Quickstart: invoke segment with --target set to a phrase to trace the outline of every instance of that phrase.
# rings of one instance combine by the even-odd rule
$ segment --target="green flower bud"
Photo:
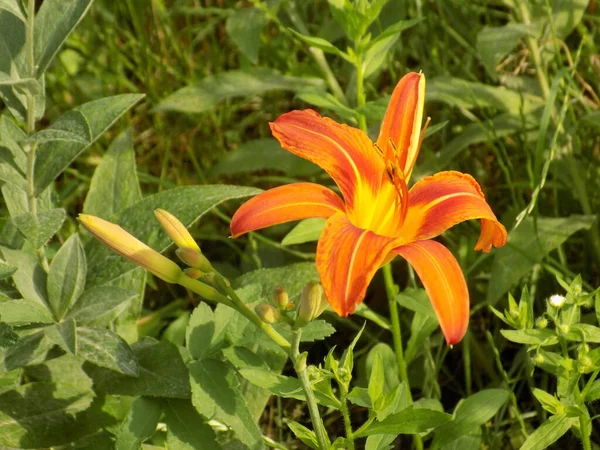
[[[271,324],[278,322],[281,318],[281,314],[277,309],[270,305],[266,304],[260,304],[255,307],[255,311],[258,316],[262,321],[266,323]]]
[[[557,326],[557,330],[558,330],[560,334],[565,335],[569,334],[570,328],[568,325],[564,324],[561,324]]]
[[[300,373],[306,370],[307,370],[307,361],[308,353],[306,352],[302,352],[298,357],[294,363],[294,367],[297,373]]]
[[[274,303],[282,310],[287,310],[290,302],[289,301],[289,297],[287,291],[282,287],[280,286],[274,289]]]
[[[542,329],[547,327],[548,325],[548,320],[544,317],[540,317],[536,319],[536,323],[535,324],[537,328],[541,328]]]
[[[545,359],[543,355],[537,353],[534,359],[534,363],[538,365],[544,363]]]
[[[311,282],[304,287],[296,319],[294,326],[297,328],[306,326],[310,322],[318,317],[323,312],[328,303],[324,300],[322,288],[320,284],[315,282]]]
[[[183,262],[189,266],[200,270],[206,273],[213,272],[212,266],[206,257],[200,252],[194,249],[187,247],[181,247],[176,250],[176,254],[180,259]]]
[[[194,279],[198,279],[206,275],[205,274],[205,273],[198,269],[194,268],[187,268],[183,270],[183,271],[187,277]]]

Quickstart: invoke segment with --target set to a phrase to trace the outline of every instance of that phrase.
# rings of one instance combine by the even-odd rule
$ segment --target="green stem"
[[[366,97],[364,89],[364,67],[362,61],[362,55],[357,51],[355,66],[356,70],[356,86],[357,90],[356,97],[356,102],[358,108],[366,104]],[[358,123],[359,127],[362,131],[367,132],[367,128],[366,119],[363,114],[359,114],[358,119]]]
[[[586,417],[582,414],[580,417],[579,421],[580,425],[580,431],[582,442],[582,446],[584,450],[592,450],[591,442],[589,434],[590,434],[588,428],[588,422],[586,421]]]
[[[264,322],[251,310],[247,306],[237,295],[233,289],[228,286],[226,290],[229,298],[221,294],[216,290],[205,284],[186,276],[182,276],[178,283],[206,299],[221,303],[231,307],[239,312],[262,331],[265,335],[282,348],[289,355],[291,346],[289,342],[274,329],[271,325]],[[216,277],[224,281],[223,277],[219,274],[215,273]],[[223,286],[227,286],[226,282],[222,282]]]
[[[543,66],[540,49],[536,38],[527,34],[525,41],[531,53],[536,71],[536,75],[544,98],[547,99],[550,94],[550,86]],[[528,6],[526,0],[518,0],[518,11],[522,22],[527,25],[531,24]]]
[[[396,292],[396,287],[394,284],[391,266],[391,262],[382,267],[386,292],[388,299],[394,348],[399,373],[401,381],[405,383],[406,386],[407,398],[410,404],[413,400],[407,370],[407,365],[404,356],[401,327],[397,302],[395,298]],[[414,434],[414,445],[419,450],[423,450],[423,443],[421,438],[418,434]]]
[[[313,391],[312,386],[307,373],[306,355],[300,354],[299,348],[301,339],[302,327],[293,331],[291,348],[289,352],[291,358],[296,372],[301,383],[306,399],[309,412],[320,450],[327,450],[330,445],[318,408],[317,401]]]
[[[349,450],[355,450],[354,439],[354,433],[352,427],[348,405],[348,391],[347,386],[342,383],[339,384],[340,392],[341,412],[342,412],[344,424],[348,447]]]

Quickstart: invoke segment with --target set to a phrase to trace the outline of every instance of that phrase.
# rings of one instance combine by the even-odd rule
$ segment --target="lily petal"
[[[339,124],[328,118],[323,118],[313,110],[291,111],[282,115],[274,122],[270,123],[273,136],[278,139],[283,148],[318,165],[328,173],[340,188],[347,206],[352,208],[356,191],[367,187],[373,192],[377,192],[384,167],[382,159],[377,156],[373,144],[365,133],[358,129]]]
[[[233,216],[230,226],[232,237],[237,237],[245,233],[274,225],[296,220],[315,217],[322,217],[327,218],[338,212],[344,212],[344,204],[340,197],[330,189],[314,183],[293,183],[268,190],[254,197],[242,205]]]
[[[316,264],[327,299],[332,308],[341,316],[346,316],[352,313],[357,305],[361,303],[364,298],[367,287],[377,270],[382,264],[390,252],[398,244],[395,239],[378,235],[370,231],[356,227],[350,222],[345,214],[335,214],[327,221],[317,245]]]
[[[479,185],[470,175],[452,171],[444,171],[423,179],[417,182],[410,190],[408,195],[409,201],[408,211],[400,232],[404,239],[408,241],[429,239],[440,234],[449,228],[463,221],[473,219],[482,219],[482,228],[479,240],[474,249],[489,252],[492,247],[501,247],[506,243],[507,235],[505,227],[499,222],[489,206]]]
[[[430,240],[409,243],[392,250],[405,258],[412,265],[422,282],[432,303],[435,312],[448,345],[452,345],[459,342],[466,332],[469,318],[469,295],[464,276],[458,263],[448,249],[438,242]]]
[[[399,81],[393,92],[384,117],[377,142],[378,146],[382,149],[388,159],[394,157],[394,150],[390,142],[391,141],[397,152],[398,164],[403,171],[405,180],[409,179],[420,149],[420,135],[422,122],[425,91],[425,75],[418,73],[409,73]]]

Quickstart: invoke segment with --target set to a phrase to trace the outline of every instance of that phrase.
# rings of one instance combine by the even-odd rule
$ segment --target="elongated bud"
[[[184,263],[189,266],[200,270],[206,273],[214,271],[210,263],[206,257],[200,252],[191,248],[186,247],[182,247],[177,249],[175,253],[180,259]]]
[[[266,304],[260,304],[255,307],[255,311],[258,316],[262,321],[266,323],[271,324],[278,322],[281,318],[281,314],[277,309],[270,305]]]
[[[297,315],[294,326],[297,328],[306,326],[310,322],[318,317],[323,312],[328,303],[324,300],[322,288],[320,284],[312,281],[311,283],[307,284],[303,290]]]
[[[287,309],[289,302],[289,297],[287,291],[282,287],[280,286],[274,289],[274,301],[277,306],[282,310],[287,310]]]
[[[183,274],[179,266],[175,263],[154,250],[139,240],[117,225],[94,216],[81,213],[78,217],[79,222],[93,235],[104,244],[127,259],[144,268],[159,278],[170,283],[177,283]]]
[[[191,248],[199,253],[201,252],[199,247],[185,226],[173,215],[167,211],[162,209],[155,209],[154,213],[159,222],[171,240],[179,247]]]

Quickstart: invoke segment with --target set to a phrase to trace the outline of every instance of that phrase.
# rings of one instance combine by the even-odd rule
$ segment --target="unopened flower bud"
[[[186,247],[180,247],[175,252],[182,262],[189,266],[200,270],[206,273],[213,272],[212,266],[206,257],[200,252],[194,249]]]
[[[558,325],[557,329],[562,335],[566,335],[569,333],[570,329],[571,328],[567,325],[565,324],[562,324]]]
[[[323,312],[327,304],[323,297],[322,287],[319,283],[311,282],[304,287],[295,323],[295,328],[303,327],[316,318]]]
[[[549,304],[553,307],[557,309],[559,309],[565,304],[566,298],[563,296],[556,294],[549,297]]]
[[[302,352],[298,357],[294,363],[294,367],[297,373],[303,372],[303,371],[307,370],[307,361],[308,353],[306,352]]]
[[[270,305],[266,304],[260,304],[255,307],[255,311],[258,316],[262,321],[266,323],[271,324],[278,322],[281,318],[281,314],[277,309]]]
[[[541,328],[542,329],[547,327],[548,325],[548,320],[544,317],[539,317],[538,319],[537,317],[535,324],[537,328]]]
[[[179,247],[188,247],[200,252],[200,248],[199,247],[187,229],[176,217],[167,211],[162,209],[156,209],[154,212],[155,216],[171,240]]]
[[[538,364],[542,364],[546,361],[545,360],[544,356],[540,354],[536,354],[535,358],[534,359],[534,363],[540,365]]]
[[[289,304],[289,297],[287,291],[282,287],[280,286],[274,289],[274,301],[277,306],[282,310],[287,310],[287,308]]]
[[[183,271],[185,274],[187,276],[194,279],[198,279],[204,276],[206,274],[205,273],[198,269],[189,267],[191,268],[185,268]]]
[[[586,373],[590,371],[593,367],[593,363],[590,357],[589,356],[585,356],[580,358],[579,358],[578,362],[577,367],[579,373]]]
[[[78,217],[79,222],[95,237],[108,247],[127,259],[144,268],[159,278],[170,283],[177,283],[183,274],[179,266],[174,262],[154,250],[139,240],[117,225],[97,217],[81,213]]]

